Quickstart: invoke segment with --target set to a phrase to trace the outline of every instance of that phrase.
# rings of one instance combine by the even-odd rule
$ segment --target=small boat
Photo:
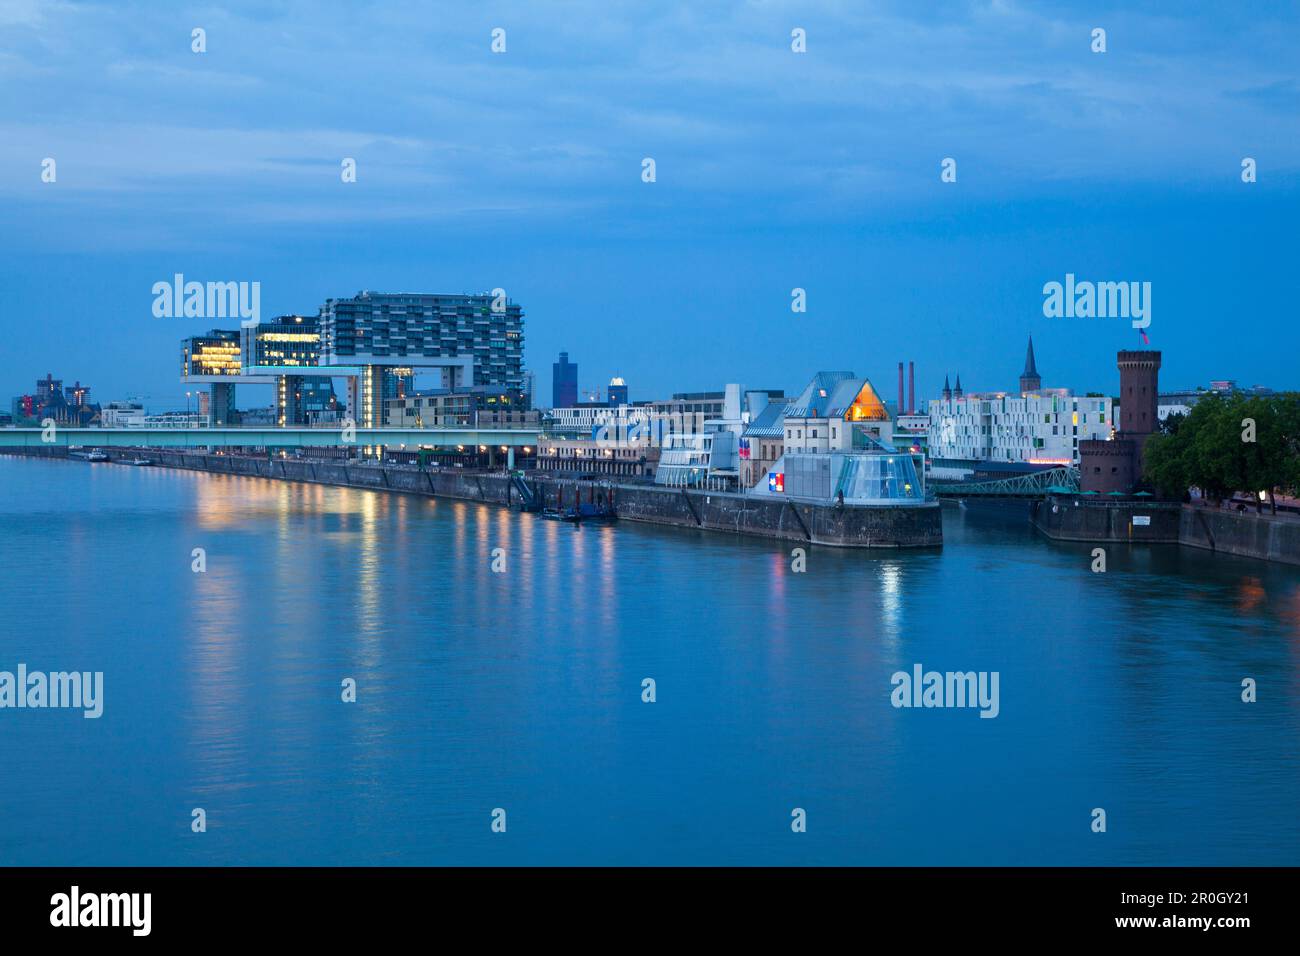
[[[602,505],[585,503],[579,505],[577,509],[571,508],[566,509],[546,508],[540,512],[540,517],[549,520],[555,520],[573,523],[607,523],[616,520],[616,516],[612,510]]]
[[[100,449],[96,448],[91,450],[86,457],[89,462],[106,462],[110,460],[109,456]]]
[[[143,457],[136,457],[129,459],[127,463],[133,466],[148,466],[152,465],[151,460]]]
[[[572,520],[587,522],[604,523],[616,520],[616,513],[604,504],[585,503],[578,506],[578,512]]]

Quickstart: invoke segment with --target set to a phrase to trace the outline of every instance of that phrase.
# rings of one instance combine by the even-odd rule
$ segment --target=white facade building
[[[101,426],[107,428],[136,428],[145,427],[146,419],[144,406],[140,403],[125,401],[114,401],[101,409]]]
[[[934,459],[1079,466],[1079,440],[1109,439],[1114,423],[1111,397],[1076,396],[1067,389],[1042,389],[1021,395],[1001,392],[974,394],[931,401],[928,435],[929,453]]]
[[[585,406],[553,408],[548,415],[554,422],[554,430],[562,432],[578,432],[590,436],[600,425],[627,425],[644,424],[650,422],[650,410],[643,406],[618,405],[620,406]]]
[[[204,427],[208,424],[206,415],[196,411],[169,411],[145,416],[143,423],[144,427],[159,428],[197,428]]]

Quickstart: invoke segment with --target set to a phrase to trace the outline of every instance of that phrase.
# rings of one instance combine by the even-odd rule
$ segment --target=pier
[[[580,500],[608,503],[617,519],[694,529],[753,535],[799,543],[851,548],[932,548],[942,546],[942,517],[939,501],[880,506],[839,505],[787,497],[756,496],[732,492],[691,490],[640,483],[568,479],[532,472],[526,477],[527,495],[512,472],[440,467],[432,468],[351,460],[339,461],[222,454],[163,448],[138,452],[156,466],[240,476],[296,481],[478,501],[523,510],[571,505]],[[18,454],[62,458],[68,454],[62,448],[12,449]]]

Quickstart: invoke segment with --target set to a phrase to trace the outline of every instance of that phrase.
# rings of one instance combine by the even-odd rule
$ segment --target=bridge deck
[[[343,429],[287,427],[117,428],[78,428],[54,426],[49,431],[39,428],[0,428],[0,447],[52,446],[57,447],[272,447],[387,446],[466,447],[477,446],[518,448],[537,446],[539,434],[536,430],[520,429],[389,428],[355,429],[355,441],[344,441]]]
[[[1079,471],[1071,467],[1060,467],[1006,478],[975,481],[949,482],[932,481],[929,486],[938,497],[970,497],[977,496],[1000,497],[1041,497],[1052,490],[1078,492],[1079,486]]]

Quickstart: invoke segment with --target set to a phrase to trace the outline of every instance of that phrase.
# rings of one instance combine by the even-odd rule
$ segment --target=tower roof
[[[1021,376],[1023,378],[1041,378],[1036,368],[1036,364],[1032,340],[1032,335],[1029,338],[1024,369]]]

